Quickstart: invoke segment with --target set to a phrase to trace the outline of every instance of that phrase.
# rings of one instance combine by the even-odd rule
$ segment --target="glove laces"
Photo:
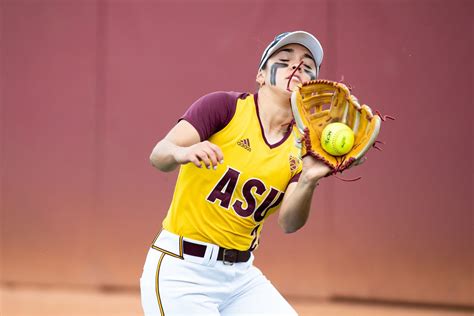
[[[346,168],[342,168],[345,158],[344,156],[342,160],[338,165],[335,170],[331,174],[335,176],[338,179],[345,182],[354,182],[359,180],[362,178],[361,176],[353,179],[345,179],[338,177],[336,173],[340,172],[342,175],[342,171]],[[375,110],[376,114],[380,117],[383,122],[387,121],[387,119],[394,120],[395,120],[395,117],[388,115],[382,115],[379,111]],[[380,144],[385,145],[385,142],[376,140],[372,146],[375,149],[379,151],[384,151],[379,146]],[[340,81],[341,83],[344,79],[343,75]],[[352,90],[352,87],[348,88]]]
[[[333,170],[332,175],[339,180],[346,182],[353,182],[358,181],[363,178],[362,177],[362,176],[350,179],[345,179],[338,176],[337,173],[341,173],[341,175],[344,169],[345,171],[345,167],[343,168],[345,160],[346,157],[343,157],[341,161],[337,166],[336,169]]]

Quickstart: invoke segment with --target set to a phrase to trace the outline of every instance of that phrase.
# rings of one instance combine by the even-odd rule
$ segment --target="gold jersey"
[[[249,250],[256,249],[265,219],[277,210],[280,205],[289,182],[297,180],[302,167],[300,152],[293,125],[289,128],[284,138],[276,144],[269,144],[265,137],[258,113],[257,95],[242,94],[237,97],[221,91],[225,99],[226,105],[208,105],[202,110],[195,107],[193,112],[199,116],[211,115],[215,117],[214,110],[222,111],[222,107],[228,107],[226,114],[228,118],[224,123],[210,123],[204,119],[206,125],[213,124],[217,126],[217,132],[197,121],[191,115],[189,121],[199,132],[202,140],[207,139],[221,148],[224,158],[224,163],[218,165],[217,170],[196,167],[192,162],[181,166],[171,204],[163,224],[163,228],[175,234],[189,238],[215,244],[228,249]],[[205,97],[196,103],[215,103],[215,99]],[[188,120],[186,113],[183,119]],[[213,133],[207,137],[206,133]]]

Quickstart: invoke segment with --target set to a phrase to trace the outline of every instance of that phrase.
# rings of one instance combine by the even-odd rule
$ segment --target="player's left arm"
[[[330,168],[323,163],[310,156],[303,157],[303,168],[298,182],[294,182],[289,184],[285,193],[279,213],[278,221],[279,225],[285,233],[292,233],[304,226],[309,216],[313,194],[319,180],[330,172]]]

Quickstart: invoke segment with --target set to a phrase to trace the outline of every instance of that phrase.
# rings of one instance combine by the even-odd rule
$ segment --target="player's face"
[[[296,88],[298,84],[307,81],[316,79],[316,66],[308,49],[301,45],[297,44],[291,44],[281,48],[268,59],[265,69],[260,72],[257,77],[257,81],[264,81],[264,84],[280,91],[284,91],[287,93],[288,80],[291,78],[289,89],[292,90]],[[291,76],[294,71],[294,75],[291,77]]]

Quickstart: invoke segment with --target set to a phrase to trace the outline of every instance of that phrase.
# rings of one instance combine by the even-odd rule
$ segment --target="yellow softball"
[[[352,149],[354,142],[354,134],[350,127],[345,124],[337,122],[338,123],[330,123],[323,129],[321,139],[321,145],[324,150],[333,156],[341,156],[346,154]]]

